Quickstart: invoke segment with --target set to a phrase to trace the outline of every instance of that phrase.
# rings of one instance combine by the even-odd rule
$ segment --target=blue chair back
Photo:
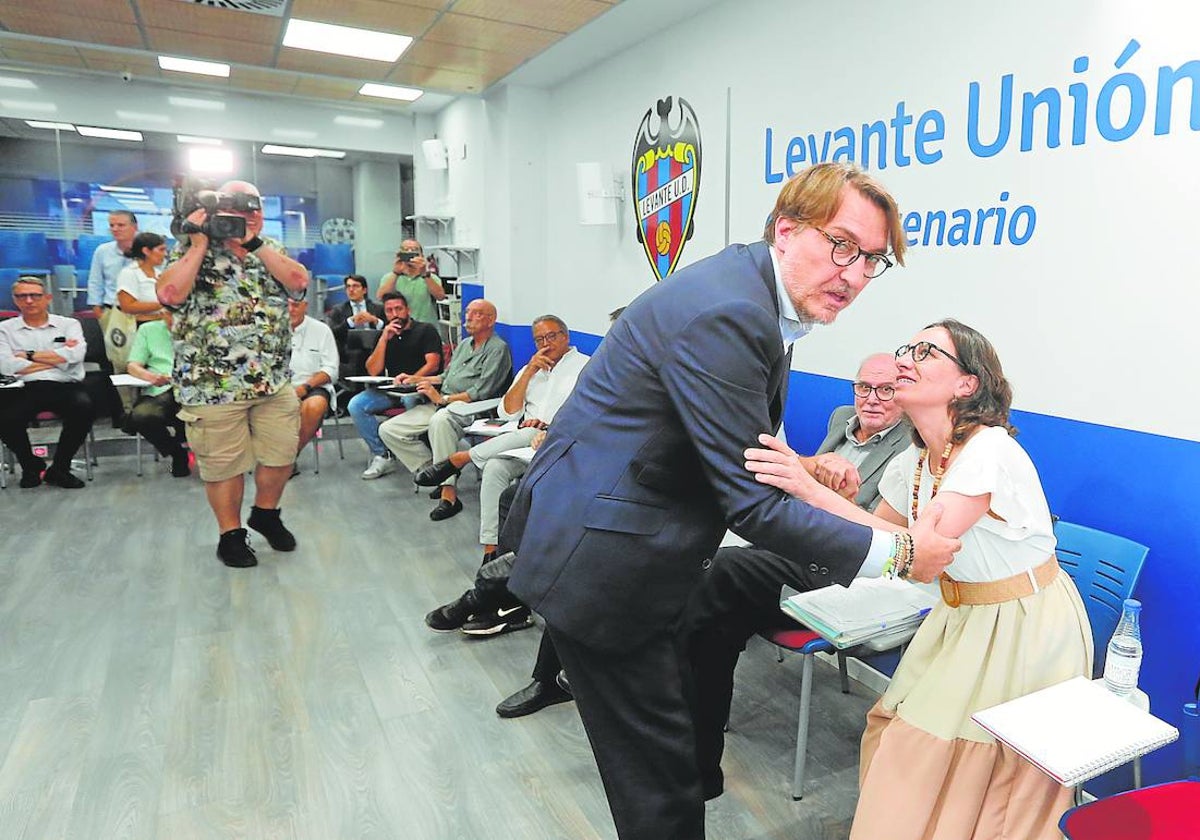
[[[15,310],[15,304],[11,296],[13,284],[20,275],[20,270],[16,268],[0,268],[0,309],[9,310]]]
[[[1093,678],[1099,677],[1102,673],[1108,643],[1122,614],[1123,601],[1132,596],[1149,550],[1147,546],[1119,536],[1059,520],[1054,526],[1059,564],[1073,579],[1085,605],[1091,626],[1095,650]]]
[[[16,231],[4,231],[5,235],[0,238],[0,268],[15,268],[36,273],[46,272],[51,264],[50,254],[45,234],[40,232]]]
[[[313,261],[311,271],[314,275],[337,274],[343,276],[354,272],[354,262],[352,249],[349,244],[341,243],[334,244],[316,243],[314,247]]]
[[[110,236],[94,234],[82,234],[75,242],[75,252],[74,265],[77,270],[85,272],[89,271],[94,252],[99,245],[111,240]]]

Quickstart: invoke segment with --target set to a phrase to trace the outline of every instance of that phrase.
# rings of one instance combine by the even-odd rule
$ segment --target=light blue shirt
[[[115,306],[117,302],[118,278],[122,270],[128,266],[137,265],[134,261],[125,257],[114,240],[98,246],[93,255],[89,274],[87,302],[89,306]]]

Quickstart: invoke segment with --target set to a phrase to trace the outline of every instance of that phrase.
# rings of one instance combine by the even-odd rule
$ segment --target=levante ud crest
[[[692,237],[692,224],[700,185],[701,167],[701,143],[699,127],[694,111],[686,100],[669,97],[658,101],[655,108],[647,110],[638,128],[634,146],[631,176],[638,235],[653,272],[660,281],[676,269],[684,244]]]

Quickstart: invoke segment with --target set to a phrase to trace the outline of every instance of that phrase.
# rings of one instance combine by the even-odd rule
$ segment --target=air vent
[[[283,17],[288,0],[180,0],[191,5],[254,13],[279,18]]]

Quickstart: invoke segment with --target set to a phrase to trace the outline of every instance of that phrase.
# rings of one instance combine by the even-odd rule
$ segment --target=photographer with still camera
[[[297,540],[281,523],[279,503],[296,455],[299,429],[299,403],[290,381],[291,331],[287,299],[305,293],[309,273],[274,240],[261,238],[263,219],[259,189],[245,181],[230,181],[215,191],[186,179],[176,187],[174,233],[181,239],[157,285],[160,302],[174,310],[175,383],[189,445],[194,454],[221,535],[216,554],[229,567],[249,567],[258,563],[240,521],[245,471],[255,468],[256,499],[247,524],[263,535],[274,550],[292,551]]]
[[[447,297],[438,277],[432,273],[419,242],[414,239],[406,239],[401,243],[392,271],[382,277],[378,289],[378,295],[381,301],[386,293],[395,291],[403,294],[408,302],[412,319],[423,322],[436,324],[438,320],[435,303]]]

